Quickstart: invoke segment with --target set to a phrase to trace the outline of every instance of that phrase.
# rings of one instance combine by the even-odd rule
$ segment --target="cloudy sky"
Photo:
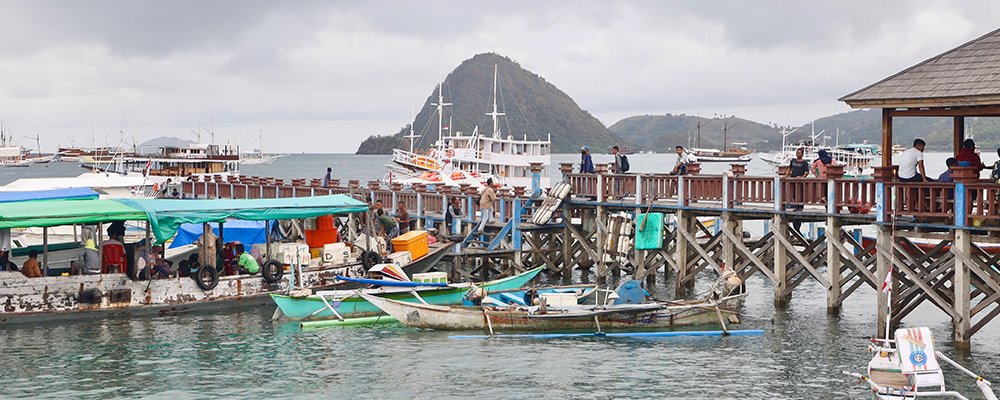
[[[115,145],[126,142],[168,135],[191,139],[214,128],[217,142],[231,141],[254,148],[261,131],[267,152],[353,152],[364,137],[397,131],[433,89],[442,68],[446,73],[474,54],[491,51],[506,55],[561,88],[607,125],[635,114],[734,114],[764,122],[795,124],[848,109],[836,98],[994,29],[1000,9],[998,0],[954,1],[615,1],[293,1],[0,1],[0,119],[22,145],[38,131],[46,151],[60,145],[86,145],[94,143]]]

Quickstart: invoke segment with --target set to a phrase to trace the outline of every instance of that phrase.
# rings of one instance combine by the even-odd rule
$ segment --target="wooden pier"
[[[885,298],[880,290],[892,264],[894,325],[925,301],[930,302],[955,321],[955,342],[967,344],[973,334],[1000,313],[1000,274],[995,267],[1000,256],[983,248],[986,243],[1000,243],[1000,185],[963,181],[964,167],[956,167],[957,183],[907,183],[843,178],[842,168],[831,168],[827,179],[746,176],[740,164],[724,175],[604,174],[573,174],[571,165],[563,164],[563,180],[572,186],[572,195],[548,224],[537,225],[526,222],[534,207],[530,189],[501,190],[495,207],[498,216],[478,245],[468,244],[452,258],[452,274],[457,278],[485,277],[545,265],[547,275],[569,279],[576,275],[600,282],[614,275],[627,274],[651,284],[659,274],[673,274],[677,295],[689,294],[697,277],[715,277],[725,268],[732,268],[742,280],[763,279],[770,284],[775,305],[785,307],[792,299],[795,288],[811,279],[827,289],[827,312],[836,313],[845,299],[856,293],[880,293],[877,314],[884,317]],[[343,186],[335,180],[330,188],[321,188],[318,181],[220,177],[208,180],[191,179],[182,183],[185,197],[284,198],[344,193],[382,204],[387,211],[402,201],[419,228],[435,228],[445,237],[444,209],[452,196],[461,199],[463,236],[475,223],[477,192],[472,188],[387,187],[374,181],[363,186],[355,180]],[[609,254],[607,226],[610,216],[618,212],[645,213],[652,211],[668,215],[662,249]],[[804,235],[793,227],[795,223],[811,223],[822,228],[822,235]],[[767,229],[745,238],[745,223],[762,220]],[[707,219],[717,224],[710,229],[702,221]]]

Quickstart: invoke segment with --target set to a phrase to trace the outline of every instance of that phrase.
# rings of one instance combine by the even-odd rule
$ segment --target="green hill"
[[[630,142],[638,149],[660,152],[670,151],[676,146],[711,148],[723,148],[723,140],[725,135],[729,146],[734,142],[747,142],[754,150],[771,150],[780,147],[780,135],[777,127],[767,125],[733,116],[712,118],[694,116],[665,114],[667,115],[647,115],[628,117],[611,126],[609,129],[625,141]],[[699,121],[701,125],[700,146],[697,138]],[[728,134],[724,135],[723,128],[728,126]]]
[[[881,143],[881,109],[865,109],[847,112],[817,119],[814,126],[817,131],[823,130],[835,142],[836,131],[840,131],[840,143],[859,142]],[[950,151],[953,146],[953,122],[951,118],[917,117],[893,118],[893,143],[908,147],[916,137],[926,140],[929,151]],[[984,150],[1000,148],[1000,118],[966,118],[966,137],[973,137]],[[799,129],[802,133],[811,128],[807,125]],[[789,139],[807,136],[795,133]]]
[[[582,109],[565,93],[541,77],[524,69],[508,58],[494,53],[483,53],[463,62],[447,76],[443,85],[445,102],[454,104],[445,108],[445,124],[451,123],[450,129],[469,134],[477,127],[482,134],[493,133],[492,119],[486,115],[492,107],[494,65],[497,66],[499,78],[498,108],[507,114],[498,124],[501,134],[537,140],[551,136],[554,152],[575,152],[582,144],[595,148],[606,148],[616,142],[616,138],[600,121]],[[437,139],[438,119],[435,105],[438,95],[436,86],[413,121],[414,131],[423,136],[415,142],[417,148],[426,149]],[[395,134],[369,137],[360,146],[356,154],[391,154],[393,148],[409,147],[404,135],[409,132],[408,125]]]

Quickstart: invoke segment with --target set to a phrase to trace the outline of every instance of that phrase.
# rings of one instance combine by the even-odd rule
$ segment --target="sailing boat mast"
[[[409,128],[409,134],[404,136],[410,140],[409,150],[412,154],[414,150],[414,139],[421,137],[420,135],[415,135],[413,127],[413,122],[411,122]],[[411,107],[411,121],[415,120],[414,119],[414,113]]]
[[[438,128],[439,134],[439,139],[437,145],[439,150],[444,150],[443,131],[444,126],[443,121],[443,114],[444,106],[452,105],[449,103],[445,103],[443,97],[443,86],[444,80],[442,76],[438,89],[438,102],[431,105],[435,105],[437,109],[439,120],[439,124]]]
[[[498,117],[506,115],[503,113],[498,113],[497,104],[498,80],[498,67],[496,63],[494,66],[494,77],[492,99],[492,112],[485,114],[492,117],[493,127],[493,138],[500,138],[500,133],[498,125]]]

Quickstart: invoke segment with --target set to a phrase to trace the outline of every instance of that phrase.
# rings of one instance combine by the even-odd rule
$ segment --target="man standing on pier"
[[[580,173],[596,173],[595,169],[593,164],[591,155],[587,146],[583,146],[581,149],[581,160]]]
[[[485,228],[493,214],[493,206],[497,197],[493,185],[492,178],[488,178],[485,186],[479,200],[479,205],[481,216],[481,220],[474,231],[482,232]]]
[[[322,181],[322,187],[324,188],[328,188],[332,179],[331,175],[332,171],[332,167],[328,167],[326,171],[326,173]]]

